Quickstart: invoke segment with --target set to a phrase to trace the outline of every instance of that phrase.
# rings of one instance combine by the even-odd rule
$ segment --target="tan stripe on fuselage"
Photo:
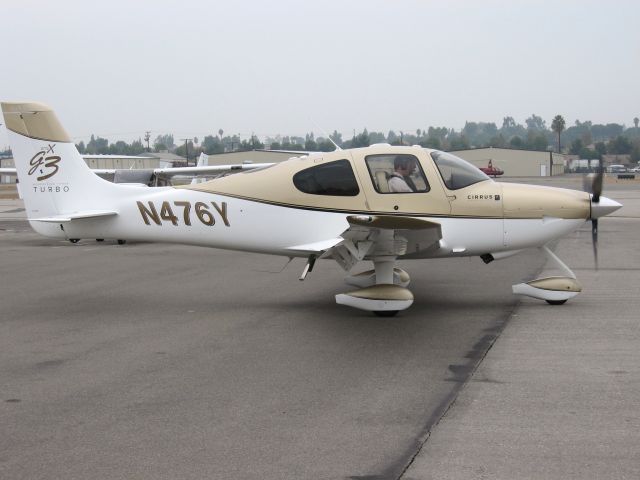
[[[343,159],[351,161],[350,155],[343,151],[339,151],[320,156],[313,156],[291,159],[264,169],[235,174],[203,183],[176,187],[199,191],[239,197],[247,199],[282,205],[344,211],[367,211],[366,199],[361,187],[358,196],[335,196],[306,194],[298,190],[294,185],[292,179],[295,173],[318,164]]]
[[[415,147],[374,146],[369,148],[346,151],[337,151],[294,158],[265,169],[240,173],[198,184],[176,187],[287,207],[350,213],[363,212],[399,215],[460,217],[471,218],[532,218],[553,217],[569,219],[588,218],[590,213],[590,196],[583,192],[549,187],[503,183],[486,180],[458,190],[447,190],[429,154],[431,150]],[[370,178],[362,174],[363,168],[354,168],[360,191],[357,196],[337,196],[305,194],[294,186],[292,179],[295,173],[322,163],[346,159],[355,167],[354,162],[364,162],[364,157],[369,154],[412,154],[419,159],[431,185],[431,191],[426,193],[382,194],[374,191]],[[375,206],[371,203],[375,194]]]

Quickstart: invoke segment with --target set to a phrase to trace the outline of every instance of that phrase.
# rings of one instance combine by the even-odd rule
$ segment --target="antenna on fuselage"
[[[336,150],[342,150],[342,148],[334,142],[330,135],[328,135],[326,131],[323,129],[318,127],[315,123],[316,122],[312,122],[315,128],[317,129],[326,136],[331,143],[336,147]]]
[[[336,147],[336,150],[342,150],[342,148],[334,142],[332,138],[329,136],[327,136],[327,137],[332,144]],[[323,132],[325,135],[327,134]]]

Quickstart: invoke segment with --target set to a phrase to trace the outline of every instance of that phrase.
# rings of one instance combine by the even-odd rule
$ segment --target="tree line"
[[[633,119],[633,127],[615,123],[601,124],[577,120],[569,128],[561,115],[554,116],[548,128],[546,121],[533,113],[523,124],[517,123],[512,116],[504,117],[500,128],[494,122],[475,122],[467,121],[462,129],[458,130],[446,127],[430,127],[409,132],[392,130],[385,132],[369,131],[365,128],[359,134],[354,130],[352,138],[344,140],[341,133],[335,131],[327,137],[316,137],[312,131],[304,136],[284,136],[266,137],[263,142],[255,135],[242,139],[239,134],[225,135],[223,129],[202,138],[175,139],[172,134],[161,134],[151,143],[149,134],[145,137],[146,145],[141,138],[128,143],[121,140],[111,143],[105,138],[93,135],[86,144],[82,141],[76,145],[81,154],[138,155],[145,152],[157,152],[168,151],[184,157],[195,158],[202,152],[209,154],[260,149],[306,151],[333,151],[336,144],[342,148],[364,147],[376,143],[389,143],[393,145],[415,145],[448,151],[486,147],[525,149],[542,151],[551,150],[572,154],[588,159],[599,159],[604,154],[630,154],[633,161],[640,162],[640,132],[638,116]]]

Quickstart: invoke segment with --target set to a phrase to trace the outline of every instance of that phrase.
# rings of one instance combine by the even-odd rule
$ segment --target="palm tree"
[[[562,152],[561,151],[561,145],[560,140],[562,131],[564,131],[566,124],[564,118],[560,115],[556,115],[553,120],[551,126],[553,131],[557,133],[558,137],[558,153]]]

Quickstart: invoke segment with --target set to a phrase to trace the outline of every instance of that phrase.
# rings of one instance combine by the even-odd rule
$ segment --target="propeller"
[[[599,160],[599,165],[596,170],[596,174],[585,177],[583,184],[584,190],[592,194],[591,202],[592,208],[591,220],[592,224],[592,241],[594,258],[596,270],[598,269],[598,216],[594,215],[594,211],[593,206],[600,203],[600,199],[603,188],[604,168],[603,170],[602,159]]]
[[[600,159],[595,176],[593,177],[591,193],[593,194],[592,202],[599,203],[603,187],[604,169],[602,164],[602,160]]]
[[[597,219],[592,219],[592,241],[594,258],[595,266],[596,270],[598,270],[598,249],[597,245],[598,235],[598,219],[596,218]]]
[[[603,188],[604,170],[602,160],[599,160],[599,165],[596,170],[596,174],[591,174],[583,178],[583,190],[591,194],[590,211],[589,219],[592,223],[592,242],[596,269],[598,269],[598,219],[603,216],[609,215],[623,206],[616,201],[601,195]]]

